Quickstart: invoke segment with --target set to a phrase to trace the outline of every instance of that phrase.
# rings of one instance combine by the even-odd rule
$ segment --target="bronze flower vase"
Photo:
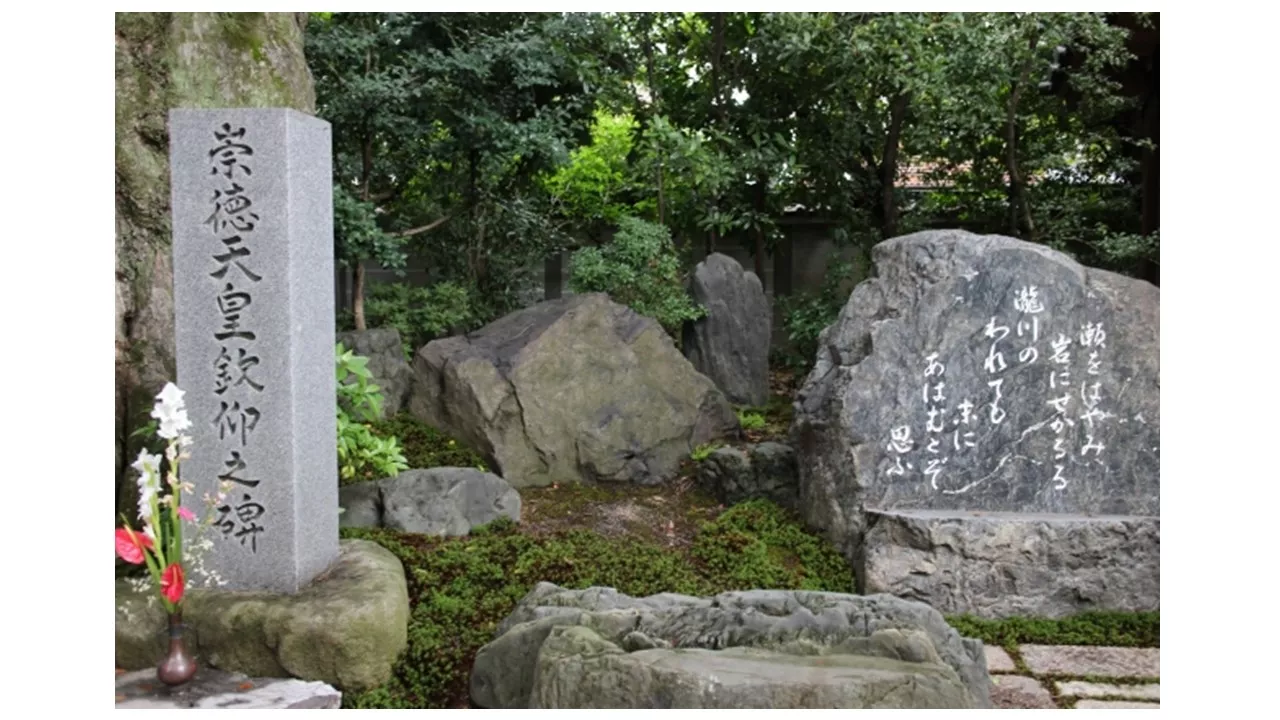
[[[188,649],[184,635],[185,627],[182,620],[181,610],[168,615],[168,631],[169,641],[168,654],[160,663],[157,668],[157,678],[163,683],[170,686],[181,685],[191,680],[195,674],[197,667],[195,659]]]

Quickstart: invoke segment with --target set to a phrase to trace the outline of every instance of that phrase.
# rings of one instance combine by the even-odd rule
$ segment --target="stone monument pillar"
[[[204,564],[225,579],[224,589],[294,593],[330,565],[338,554],[338,493],[335,404],[335,327],[332,207],[331,129],[328,123],[294,110],[281,108],[175,109],[169,114],[177,384],[186,394],[193,446],[179,473],[195,487],[183,497],[200,518],[206,514],[201,499],[225,481],[232,487],[215,511],[214,547]]]

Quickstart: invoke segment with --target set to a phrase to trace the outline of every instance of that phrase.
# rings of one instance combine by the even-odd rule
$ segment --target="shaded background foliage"
[[[368,326],[365,295],[380,297],[379,323],[409,312],[387,307],[387,298],[431,305],[432,296],[365,288],[363,260],[397,271],[410,255],[425,263],[431,281],[459,289],[440,295],[453,332],[473,328],[521,305],[542,260],[563,251],[610,244],[619,225],[632,217],[666,227],[680,250],[744,242],[759,273],[782,237],[778,221],[798,207],[825,217],[834,240],[863,256],[878,241],[927,227],[953,227],[1017,236],[1071,253],[1082,262],[1158,281],[1158,224],[1150,213],[1154,143],[1154,52],[1134,50],[1158,35],[1158,13],[631,13],[317,13],[307,27],[306,55],[316,79],[317,112],[334,124],[337,257],[355,271],[350,324]],[[783,324],[797,328],[822,327],[819,299],[838,305],[841,293],[828,289],[787,302],[805,313]],[[924,192],[903,187],[907,167],[938,182]],[[595,286],[635,284],[622,276],[595,278]],[[817,335],[803,329],[796,340],[811,344]]]

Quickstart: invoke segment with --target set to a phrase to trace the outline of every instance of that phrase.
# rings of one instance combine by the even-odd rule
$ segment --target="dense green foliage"
[[[781,362],[797,370],[804,370],[814,361],[818,346],[819,335],[826,327],[835,321],[848,298],[848,285],[853,273],[853,265],[843,261],[836,261],[829,264],[821,287],[815,292],[800,293],[782,298],[781,307],[784,326],[789,342],[779,353]]]
[[[345,483],[362,481],[392,476],[409,467],[395,436],[376,436],[369,425],[381,416],[383,397],[378,386],[371,382],[372,376],[367,367],[368,359],[344,348],[343,343],[338,343],[336,350],[337,407],[337,445],[340,483]]]
[[[365,303],[366,322],[368,327],[382,328],[387,327],[395,328],[400,335],[407,359],[412,360],[413,353],[434,338],[444,336],[457,329],[469,329],[474,319],[471,296],[466,287],[451,281],[444,281],[428,286],[421,286],[398,282],[374,282],[368,286]],[[339,327],[345,330],[354,329],[354,323],[349,310],[339,313]]]
[[[736,506],[702,527],[688,554],[631,538],[609,539],[588,531],[573,531],[537,539],[520,533],[516,525],[505,519],[474,531],[469,537],[445,539],[380,530],[343,529],[342,537],[371,539],[390,549],[404,564],[409,584],[411,611],[409,645],[397,663],[392,681],[382,687],[362,693],[344,694],[344,707],[442,708],[463,706],[467,697],[470,667],[477,649],[492,639],[497,626],[538,582],[544,581],[570,588],[607,586],[634,597],[669,592],[703,595],[750,588],[814,589],[852,592],[852,580],[847,565],[829,545],[803,532],[788,514],[762,501]]]
[[[681,325],[687,320],[695,320],[705,315],[705,310],[694,303],[686,291],[679,255],[665,226],[623,215],[618,221],[618,230],[610,241],[603,245],[584,248],[574,252],[569,286],[575,293],[604,292],[617,302],[627,305],[640,314],[656,319],[673,338],[679,339]]]
[[[360,258],[397,270],[408,252],[426,260],[433,283],[448,282],[468,293],[464,325],[482,324],[518,306],[546,256],[594,245],[631,215],[666,227],[678,246],[740,242],[761,259],[784,235],[779,220],[797,207],[824,220],[836,241],[864,251],[881,239],[928,227],[957,227],[1024,237],[1069,252],[1085,263],[1135,275],[1158,263],[1158,235],[1141,236],[1138,159],[1150,144],[1130,131],[1136,106],[1117,81],[1131,57],[1125,45],[1130,30],[1101,13],[879,13],[642,12],[626,13],[319,13],[307,27],[307,58],[316,79],[318,112],[334,126],[337,257],[356,270],[356,296],[365,296]],[[787,324],[806,357],[825,309],[811,297]],[[1042,92],[1038,84],[1052,72],[1059,45],[1081,56],[1061,81],[1064,92]],[[430,323],[383,310],[377,320],[396,323],[420,338]],[[935,184],[923,189],[904,187],[907,166]],[[352,320],[360,328],[376,314],[359,303]]]
[[[390,418],[371,423],[371,430],[377,437],[397,439],[403,448],[403,454],[410,468],[418,469],[437,467],[473,467],[483,470],[487,469],[482,457],[474,451],[438,430],[418,420],[405,411]]]
[[[963,616],[948,617],[948,622],[964,636],[981,639],[985,644],[1012,648],[1019,644],[1160,647],[1160,627],[1159,612],[1140,612],[1136,613],[1097,611],[1059,619],[1035,618],[1010,618],[994,620]]]

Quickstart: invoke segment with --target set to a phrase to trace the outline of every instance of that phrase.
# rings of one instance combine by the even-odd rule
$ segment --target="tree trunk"
[[[909,96],[904,93],[894,97],[891,103],[889,125],[879,170],[881,189],[881,239],[896,237],[898,233],[898,211],[895,188],[898,165],[899,148],[904,121],[909,102]]]
[[[1023,64],[1018,77],[1013,86],[1007,103],[1005,136],[1006,144],[1005,162],[1009,185],[1010,215],[1011,234],[1019,235],[1019,219],[1022,226],[1022,237],[1032,242],[1036,241],[1036,230],[1027,195],[1025,180],[1020,173],[1017,151],[1017,110],[1021,95],[1029,79],[1034,59],[1034,52],[1039,36],[1038,31],[1031,34],[1029,45],[1032,52]]]
[[[167,117],[171,107],[288,107],[314,114],[314,86],[303,55],[303,34],[292,13],[122,13],[115,13],[115,351],[115,523],[121,513],[136,519],[137,484],[130,466],[143,442],[130,433],[148,422],[157,394],[166,382],[176,380]]]
[[[766,277],[764,271],[765,237],[764,225],[757,222],[754,241],[754,270],[764,289],[769,290],[765,285]],[[753,197],[755,210],[758,217],[763,217],[766,205],[768,177],[762,173],[757,174]]]
[[[652,108],[651,117],[661,116],[660,94],[655,78],[655,60],[651,36],[653,19],[651,13],[643,13],[646,22],[642,31],[643,37],[643,50],[645,57],[646,80],[649,87]],[[658,205],[658,223],[665,225],[664,169],[665,161],[665,156],[660,153],[656,170],[657,199]]]
[[[355,331],[363,331],[367,329],[364,305],[365,270],[362,259],[357,258],[353,273],[352,306]],[[362,160],[361,197],[364,202],[369,202],[372,167],[372,136],[366,135],[365,141],[362,146],[361,162]]]

